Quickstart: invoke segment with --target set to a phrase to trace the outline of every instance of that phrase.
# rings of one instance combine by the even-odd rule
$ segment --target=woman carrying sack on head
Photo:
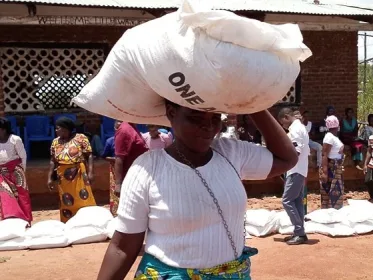
[[[61,117],[56,122],[56,134],[58,137],[53,140],[51,147],[51,158],[48,185],[50,189],[53,189],[55,182],[58,186],[58,190],[60,199],[60,218],[62,222],[66,222],[77,213],[78,210],[87,206],[95,206],[96,204],[92,191],[91,186],[93,178],[93,161],[92,150],[88,138],[82,134],[75,133],[75,123],[70,119],[66,117]]]
[[[5,118],[0,118],[0,221],[10,218],[19,218],[31,223],[32,219],[32,214],[31,203],[25,174],[27,155],[22,141],[19,136],[12,134],[11,127],[11,123]]]
[[[129,170],[123,182],[118,210],[118,225],[105,256],[98,278],[100,280],[117,280],[125,278],[141,249],[147,231],[145,252],[134,279],[246,279],[250,279],[250,257],[257,253],[256,249],[245,247],[244,225],[247,197],[240,178],[256,180],[277,176],[292,168],[298,159],[293,145],[282,128],[267,110],[251,115],[252,120],[267,140],[267,149],[249,142],[223,138],[213,139],[221,128],[221,114],[194,110],[166,101],[166,113],[175,135],[175,141],[167,148],[150,151],[138,157]]]

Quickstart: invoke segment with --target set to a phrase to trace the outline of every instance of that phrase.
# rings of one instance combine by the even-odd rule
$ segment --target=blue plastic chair
[[[111,137],[115,135],[114,126],[115,121],[114,119],[103,116],[102,119],[101,126],[100,124],[101,136],[100,134],[101,138],[102,144],[105,145],[106,140]]]
[[[147,133],[148,131],[147,125],[145,124],[136,124],[136,127],[140,133]]]
[[[66,114],[62,113],[60,114],[54,115],[53,118],[53,122],[54,126],[56,122],[59,118],[63,117],[65,117],[69,118],[75,122],[77,120],[77,116],[75,114],[71,114],[67,113]]]
[[[169,133],[167,129],[164,128],[161,128],[157,130],[162,133],[167,134]]]
[[[55,137],[55,133],[54,126],[50,124],[50,120],[48,116],[30,116],[25,118],[24,137],[24,142],[26,151],[29,159],[31,157],[30,148],[31,142],[49,141],[51,142]]]
[[[13,132],[16,135],[21,136],[20,132],[20,128],[17,124],[17,122],[16,117],[12,116],[9,116],[5,118],[11,123],[12,134]]]

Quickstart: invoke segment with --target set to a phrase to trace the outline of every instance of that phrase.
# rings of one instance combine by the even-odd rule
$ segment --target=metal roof
[[[325,0],[320,0],[321,4],[314,4],[312,0],[214,0],[214,9],[221,9],[233,11],[255,11],[277,13],[286,13],[299,14],[318,15],[341,16],[373,16],[373,10],[369,9],[371,7],[353,5],[354,7],[332,3],[324,4]],[[59,5],[74,6],[97,7],[128,8],[141,9],[175,9],[180,6],[181,0],[0,0],[0,3],[29,3],[36,4]],[[209,1],[213,0],[205,0]]]

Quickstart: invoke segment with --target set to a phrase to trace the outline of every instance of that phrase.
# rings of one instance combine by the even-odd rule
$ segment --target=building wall
[[[301,79],[302,108],[310,111],[312,121],[318,121],[322,119],[324,115],[326,106],[331,105],[335,105],[338,115],[342,116],[344,112],[345,107],[351,107],[356,110],[357,106],[357,92],[358,88],[357,81],[357,32],[311,31],[303,31],[304,43],[313,51],[313,56],[311,57],[302,64]],[[68,27],[50,26],[0,26],[0,43],[41,43],[45,42],[64,43],[101,43],[106,44],[109,50],[124,32],[125,28],[117,27],[67,26]],[[90,130],[98,132],[99,118],[94,115],[85,113],[78,116],[81,120],[86,122]],[[3,100],[2,87],[0,87],[0,111],[3,112]]]
[[[313,56],[311,57],[302,64],[301,79],[302,108],[310,111],[310,116],[312,120],[317,121],[322,120],[325,114],[326,106],[331,105],[335,106],[337,115],[341,117],[344,115],[344,109],[351,106],[356,112],[357,106],[358,76],[358,59],[357,46],[358,36],[357,32],[309,31],[303,33],[305,44],[313,51]]]

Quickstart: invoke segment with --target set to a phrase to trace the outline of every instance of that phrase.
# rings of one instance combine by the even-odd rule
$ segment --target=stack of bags
[[[108,225],[113,218],[111,213],[108,209],[101,207],[91,206],[80,209],[74,217],[69,220],[66,224],[67,229],[66,233],[70,244],[81,244],[99,242],[105,241],[108,237],[107,230]]]
[[[373,204],[365,200],[353,200],[348,200],[349,205],[339,210],[331,209],[325,209],[317,210],[307,215],[306,218],[309,219],[315,229],[317,233],[333,236],[350,236],[358,234],[363,234],[373,232]]]
[[[28,226],[28,222],[21,219],[15,218],[9,218],[0,222],[0,251],[17,250],[27,249],[28,246],[26,245],[25,240],[26,227]]]
[[[306,234],[317,233],[335,237],[340,236],[352,236],[358,234],[363,234],[373,232],[373,204],[364,200],[348,200],[349,205],[339,210],[333,209],[322,209],[314,211],[306,215],[305,230]],[[263,209],[257,210],[248,210],[246,213],[246,231],[250,234],[256,236],[265,236],[273,233],[288,234],[292,234],[294,230],[294,227],[285,211],[271,211]]]
[[[34,249],[57,248],[67,247],[70,244],[66,235],[66,225],[60,221],[54,220],[49,220],[43,221],[37,223],[27,230],[25,234],[26,239],[25,242],[29,249]]]
[[[271,211],[264,209],[260,209],[258,210],[247,210],[246,214],[245,225],[246,232],[249,234],[257,237],[264,236],[277,232],[279,227],[278,220],[278,213],[275,211]]]
[[[70,245],[92,243],[105,241],[112,236],[115,230],[116,221],[108,209],[96,206],[81,208],[74,217],[69,220],[66,224],[56,220],[51,220],[43,221],[33,224],[31,228],[27,228],[28,223],[20,219],[7,219],[0,222],[0,251],[4,251],[32,249],[62,248]]]

